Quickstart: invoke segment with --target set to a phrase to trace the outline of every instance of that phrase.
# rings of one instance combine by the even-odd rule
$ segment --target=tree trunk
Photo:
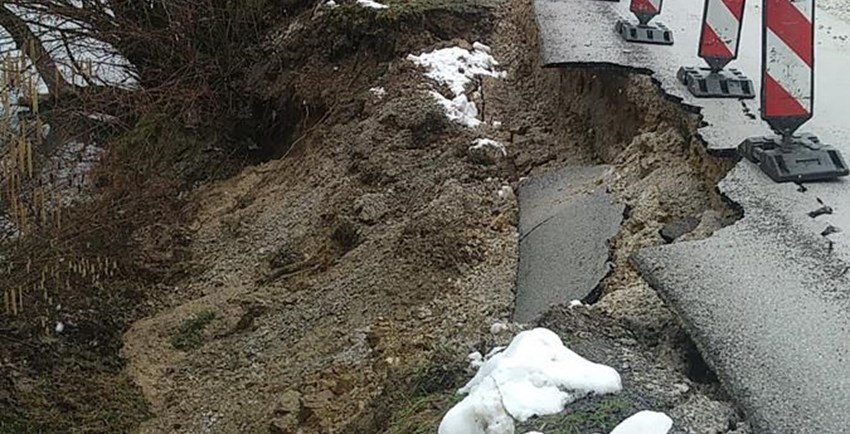
[[[25,21],[0,3],[0,24],[10,35],[19,50],[26,55],[35,66],[38,73],[46,85],[51,96],[58,97],[72,89],[70,85],[61,74],[56,63],[39,39],[27,25]],[[29,44],[33,44],[35,50],[31,50]]]

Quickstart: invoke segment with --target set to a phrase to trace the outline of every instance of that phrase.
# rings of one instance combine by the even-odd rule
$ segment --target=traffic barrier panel
[[[723,70],[737,56],[745,5],[745,0],[705,0],[698,53],[708,64],[708,68],[682,67],[678,73],[678,78],[694,96],[710,98],[733,98],[748,99],[755,98],[755,91],[751,80],[739,71],[734,69]]]
[[[794,181],[798,182],[826,180],[849,175],[850,171],[840,152],[833,147],[822,143],[816,136],[809,134],[794,135],[796,131],[813,116],[815,4],[813,0],[764,0],[762,39],[762,69],[761,116],[779,136],[748,138],[738,148],[742,155],[758,165],[770,178],[777,182]]]

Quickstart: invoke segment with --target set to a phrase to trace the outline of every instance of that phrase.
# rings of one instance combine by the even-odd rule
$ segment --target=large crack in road
[[[707,170],[706,187],[713,191],[708,196],[733,203],[714,230],[680,238],[698,241],[663,246],[641,245],[623,249],[632,235],[641,233],[642,227],[624,230],[612,243],[616,271],[604,282],[609,289],[617,283],[642,282],[631,275],[636,269],[627,267],[624,281],[616,277],[617,252],[629,252],[637,268],[683,320],[697,346],[752,422],[755,433],[847,432],[850,410],[848,374],[845,359],[850,350],[846,337],[847,323],[847,234],[839,229],[847,223],[848,214],[838,211],[828,215],[812,211],[848,202],[847,183],[842,181],[803,185],[775,184],[748,162],[740,162],[731,172]],[[679,130],[694,153],[734,154],[734,148],[743,138],[770,133],[757,116],[758,102],[696,100],[677,83],[675,69],[700,61],[695,55],[699,10],[680,3],[668,5],[660,19],[676,34],[676,44],[671,47],[628,45],[609,29],[615,18],[629,16],[626,3],[538,0],[533,3],[542,34],[544,63],[555,66],[610,68],[630,72],[660,86],[659,94],[678,112],[691,113],[698,123]],[[850,131],[840,116],[850,91],[835,71],[848,69],[847,38],[850,28],[845,17],[819,13],[816,35],[818,56],[815,117],[804,129],[845,150]],[[742,32],[742,53],[735,65],[758,83],[760,15],[759,5],[749,4]],[[620,290],[603,297],[598,306],[622,317],[640,297],[623,297],[630,292]],[[820,9],[841,11],[841,6],[828,0]],[[655,294],[644,282],[639,285],[645,293]],[[739,216],[745,216],[727,228],[719,229]],[[632,321],[632,330],[641,330],[640,321]],[[670,152],[659,152],[657,158],[669,158]],[[646,188],[637,187],[638,195],[648,194]],[[627,179],[625,192],[636,182]],[[693,227],[694,220],[680,227]]]
[[[703,239],[740,218],[740,212],[715,187],[734,165],[734,161],[709,155],[696,133],[701,119],[669,98],[650,77],[624,68],[582,66],[544,68],[536,73],[547,78],[531,80],[557,89],[549,112],[562,140],[575,142],[588,158],[565,165],[548,164],[531,172],[531,178],[519,185],[521,239],[515,320],[537,323],[556,331],[580,354],[618,368],[623,376],[625,405],[632,409],[666,410],[676,421],[674,432],[750,432],[679,321],[628,260],[642,248],[676,242]],[[606,398],[594,398],[571,405],[570,413],[602,412],[613,404]],[[547,426],[571,426],[563,415],[538,419],[524,426],[530,430]],[[672,239],[661,236],[662,228],[683,227]],[[568,305],[573,299],[596,302],[589,306]]]

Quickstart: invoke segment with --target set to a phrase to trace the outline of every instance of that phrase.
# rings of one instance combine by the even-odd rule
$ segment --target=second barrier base
[[[739,145],[739,151],[741,155],[757,165],[775,182],[801,182],[822,181],[850,175],[850,171],[840,152],[834,147],[821,143],[816,136],[809,134],[803,134],[785,140],[778,136],[749,138]]]
[[[653,25],[647,24],[634,24],[624,20],[619,20],[614,28],[621,36],[625,40],[629,42],[653,44],[670,45],[674,43],[672,32],[662,24],[657,24]]]
[[[728,98],[751,99],[756,97],[753,82],[738,70],[733,68],[717,71],[713,71],[709,68],[681,67],[677,74],[678,80],[685,85],[695,97],[704,98]]]

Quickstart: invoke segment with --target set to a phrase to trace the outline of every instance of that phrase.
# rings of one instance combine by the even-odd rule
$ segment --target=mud
[[[486,125],[475,131],[450,123],[425,92],[429,82],[404,58],[315,58],[293,84],[308,107],[324,107],[323,114],[301,129],[286,151],[225,181],[204,185],[190,199],[200,207],[189,245],[198,270],[177,286],[173,302],[159,313],[136,323],[126,335],[123,353],[155,416],[143,424],[140,432],[307,432],[434,432],[441,413],[449,409],[451,392],[469,371],[459,368],[436,369],[435,358],[462,360],[463,354],[506,341],[519,325],[490,329],[511,316],[517,253],[516,200],[502,188],[516,185],[520,178],[567,164],[609,163],[616,168],[606,185],[629,209],[622,230],[611,242],[613,270],[603,283],[601,300],[575,320],[569,310],[557,309],[542,322],[565,335],[580,335],[589,354],[618,368],[629,363],[627,378],[637,388],[626,407],[669,410],[685,432],[747,432],[715,383],[697,383],[686,374],[694,363],[683,348],[688,341],[672,314],[627,262],[630,254],[640,247],[664,243],[658,232],[665,223],[690,216],[707,220],[700,234],[711,235],[709,216],[735,217],[713,188],[730,164],[707,157],[693,134],[697,121],[664,98],[648,78],[612,71],[542,69],[537,58],[536,34],[528,1],[510,0],[491,13],[492,33],[469,28],[445,37],[437,32],[406,39],[399,47],[414,52],[479,40],[489,45],[508,73],[505,79],[484,79],[476,99]],[[466,150],[476,138],[490,138],[506,144],[507,157],[491,165],[476,164]],[[200,315],[212,319],[200,331],[198,348],[179,350],[172,344],[174,336]],[[430,379],[424,392],[404,379],[425,375]],[[291,27],[280,38],[297,40]],[[368,89],[380,86],[387,90],[381,97]]]

